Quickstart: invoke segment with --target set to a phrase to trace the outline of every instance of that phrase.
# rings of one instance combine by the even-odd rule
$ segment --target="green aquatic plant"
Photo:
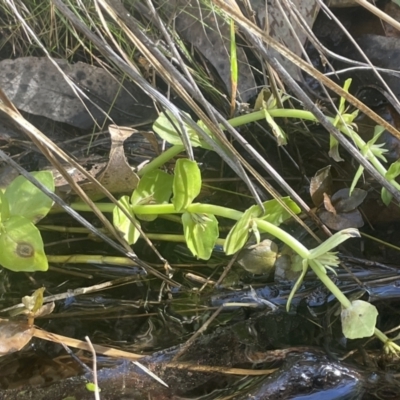
[[[400,173],[399,162],[387,170],[381,161],[387,162],[383,154],[387,151],[381,144],[375,144],[385,129],[379,125],[375,127],[374,136],[367,144],[361,137],[356,130],[354,121],[358,113],[357,110],[351,113],[347,113],[345,99],[341,97],[338,112],[335,118],[328,118],[343,134],[349,138],[378,173],[383,177],[395,188],[400,191],[400,185],[395,179]],[[319,123],[313,113],[304,110],[279,108],[273,97],[266,101],[258,102],[258,110],[233,118],[228,121],[232,127],[242,126],[256,121],[265,120],[276,138],[278,145],[286,145],[287,137],[280,126],[275,122],[275,118],[297,119]],[[153,126],[154,131],[164,140],[173,146],[152,161],[139,171],[137,175],[142,176],[152,170],[158,168],[184,150],[180,133],[175,129],[180,125],[170,111],[160,114]],[[184,124],[185,129],[189,137],[192,146],[212,150],[190,125]],[[339,153],[339,143],[331,136],[329,155],[337,161],[341,160]],[[381,198],[385,204],[389,204],[392,198],[391,194],[383,187]],[[353,190],[365,168],[360,166],[356,173],[350,189]],[[196,122],[204,131],[210,135],[209,131],[202,121]],[[351,84],[351,78],[344,83],[344,90],[348,91]],[[287,100],[288,96],[283,96],[281,102]]]
[[[20,272],[46,271],[48,268],[48,264],[44,249],[42,238],[40,232],[35,224],[45,216],[50,210],[53,204],[53,201],[23,176],[19,176],[11,182],[4,192],[0,190],[0,265],[13,271]],[[32,172],[32,174],[39,182],[50,190],[54,192],[54,179],[52,173],[48,171]]]
[[[341,321],[344,335],[351,339],[367,337],[374,335],[383,341],[387,350],[393,352],[400,352],[400,347],[376,328],[377,310],[372,304],[360,300],[350,301],[328,276],[327,271],[339,266],[339,260],[333,249],[349,238],[359,236],[358,229],[348,229],[340,231],[312,250],[306,248],[293,237],[278,226],[291,215],[276,199],[263,204],[264,210],[258,205],[254,205],[243,213],[215,205],[193,203],[201,188],[201,174],[195,162],[182,159],[178,161],[172,186],[173,197],[172,204],[166,203],[147,206],[137,206],[133,204],[127,208],[133,218],[139,213],[143,216],[147,211],[151,214],[182,213],[185,241],[195,257],[208,259],[218,238],[218,216],[238,220],[227,235],[224,245],[224,250],[227,255],[234,254],[244,247],[251,233],[260,241],[260,232],[266,232],[278,238],[298,254],[300,262],[292,267],[302,272],[294,286],[287,303],[288,310],[292,299],[310,267],[321,281],[326,286],[342,305]],[[400,169],[397,164],[387,171],[378,159],[385,161],[383,154],[385,150],[375,143],[383,131],[382,127],[376,127],[374,138],[366,144],[355,130],[354,120],[358,111],[347,114],[345,100],[341,97],[337,116],[331,121],[338,129],[352,140],[376,170],[398,189],[400,188],[395,179],[399,174]],[[313,114],[304,110],[278,109],[275,104],[263,104],[262,109],[230,120],[230,124],[235,127],[261,119],[265,119],[277,137],[279,144],[286,144],[286,139],[282,130],[275,127],[275,117],[296,118],[318,122]],[[170,155],[179,153],[183,148],[179,133],[174,129],[178,126],[173,115],[161,114],[153,126],[156,133],[173,145],[170,151]],[[207,148],[194,130],[186,126],[193,147],[201,146]],[[330,155],[339,160],[339,144],[332,138],[330,144]],[[299,213],[301,209],[290,199],[286,197],[283,201],[292,212]],[[149,164],[142,173],[142,179],[146,179],[147,173],[160,164],[156,162],[153,165]],[[350,189],[354,188],[363,171],[361,166],[355,176]],[[382,189],[382,199],[388,204],[391,199],[386,190]],[[348,91],[352,80],[345,81],[344,89]],[[200,120],[198,124],[207,132],[209,132]]]
[[[183,150],[181,135],[176,129],[181,125],[169,111],[160,114],[153,126],[154,132],[173,146],[138,172],[141,179],[139,186],[130,196],[121,197],[118,208],[113,204],[96,204],[102,212],[112,212],[114,225],[129,244],[134,244],[140,236],[139,228],[139,219],[154,220],[158,215],[180,214],[183,227],[184,239],[193,255],[201,259],[209,259],[215,245],[219,239],[218,218],[227,218],[237,221],[228,234],[224,243],[225,254],[230,255],[240,251],[245,245],[252,233],[258,242],[261,232],[270,234],[291,248],[297,255],[297,262],[293,262],[292,269],[301,273],[286,303],[289,310],[293,296],[310,268],[342,305],[341,321],[344,335],[350,339],[368,337],[374,334],[385,344],[385,349],[391,352],[400,352],[400,347],[376,328],[377,310],[372,304],[359,300],[350,301],[328,276],[328,270],[332,270],[339,265],[339,259],[333,250],[340,244],[350,238],[359,236],[358,229],[346,229],[336,233],[314,249],[308,249],[288,233],[279,227],[281,223],[300,211],[299,207],[289,198],[268,201],[260,205],[252,206],[244,212],[211,204],[194,203],[202,187],[200,170],[196,162],[186,159],[177,160],[173,179],[163,179],[165,173],[158,168]],[[353,127],[357,112],[347,113],[345,101],[341,98],[338,115],[330,121],[344,134],[350,138],[380,174],[398,189],[400,188],[395,179],[399,174],[400,169],[397,163],[387,171],[378,159],[383,159],[384,148],[375,144],[382,131],[381,127],[376,128],[374,138],[366,144]],[[286,144],[286,136],[273,118],[293,118],[318,122],[314,115],[308,111],[277,108],[276,102],[263,102],[262,109],[232,119],[228,122],[234,127],[246,124],[263,119],[269,124],[279,144]],[[184,126],[193,147],[210,148],[190,125]],[[339,147],[335,140],[330,141],[330,153],[332,157],[339,159]],[[87,206],[78,203],[71,206],[77,210],[88,211]],[[363,171],[360,167],[355,176],[352,187],[354,188]],[[382,191],[382,196],[387,204],[391,199],[387,192]],[[200,120],[197,124],[207,133],[207,129]],[[344,88],[347,92],[351,82],[347,81]],[[165,183],[156,186],[155,181]]]
[[[301,243],[287,232],[278,226],[292,216],[276,199],[263,202],[264,211],[259,205],[253,205],[244,212],[216,205],[198,203],[194,202],[201,188],[201,176],[199,168],[195,162],[181,158],[175,170],[174,179],[160,189],[154,182],[164,172],[157,170],[144,175],[141,179],[141,183],[131,196],[124,196],[120,201],[119,207],[106,203],[97,203],[97,207],[104,212],[113,212],[113,223],[121,234],[130,244],[134,244],[140,236],[135,225],[130,220],[137,222],[140,218],[145,219],[149,217],[153,219],[160,215],[173,214],[181,215],[185,242],[195,257],[208,260],[219,237],[218,218],[222,217],[237,221],[228,234],[224,243],[224,251],[227,256],[243,249],[251,234],[260,239],[260,233],[267,233],[280,240],[298,254],[299,263],[294,263],[292,268],[300,270],[301,274],[293,288],[287,304],[287,309],[290,308],[291,299],[310,267],[316,275],[342,305],[341,321],[344,335],[352,339],[368,337],[374,334],[383,341],[389,352],[400,352],[400,347],[376,328],[377,310],[372,304],[360,300],[350,301],[328,276],[327,271],[337,267],[340,261],[333,249],[349,238],[360,236],[357,229],[346,229],[336,233],[314,249],[308,249]],[[289,197],[281,199],[292,212],[299,213],[300,209]],[[77,210],[88,211],[87,206],[81,203],[72,203],[72,207]],[[171,203],[167,198],[173,194]],[[143,198],[142,205],[138,200]],[[144,195],[143,187],[147,188]],[[143,196],[136,193],[137,189]]]

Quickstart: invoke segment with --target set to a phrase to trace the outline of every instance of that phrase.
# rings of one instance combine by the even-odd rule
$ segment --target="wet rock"
[[[151,122],[157,117],[152,101],[138,86],[128,81],[123,82],[102,68],[97,67],[81,62],[70,64],[65,60],[55,59],[54,63],[46,57],[22,57],[14,60],[7,59],[0,62],[0,86],[18,109],[36,115],[40,115],[60,122],[64,122],[82,129],[90,128],[96,122],[101,123],[107,119],[107,114],[117,124],[135,124],[145,122]],[[72,89],[72,83],[76,84],[78,91]]]

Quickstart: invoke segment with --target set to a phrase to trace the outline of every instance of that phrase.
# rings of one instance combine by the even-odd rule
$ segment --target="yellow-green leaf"
[[[140,233],[133,223],[131,222],[122,210],[123,209],[127,212],[134,221],[140,226],[140,222],[136,220],[134,215],[131,210],[128,196],[123,196],[118,202],[121,207],[115,207],[113,211],[113,224],[116,229],[120,232],[121,236],[125,239],[128,244],[133,244],[137,241],[140,236]]]
[[[54,202],[38,188],[22,176],[18,176],[7,188],[4,194],[9,204],[9,210],[10,216],[20,215],[26,218],[34,223],[36,223],[46,215],[50,210]],[[31,173],[39,182],[52,192],[54,192],[55,187],[53,175],[50,171],[41,171]]]
[[[182,221],[184,229],[184,234],[187,245],[193,255],[199,259],[208,260],[211,256],[214,247],[219,235],[218,225],[218,221],[214,215],[208,214],[202,214],[182,213]]]
[[[199,194],[201,190],[201,172],[196,162],[186,159],[179,159],[176,163],[174,172],[173,189],[173,196],[172,202],[176,211],[181,211],[186,209]]]
[[[160,204],[168,202],[171,196],[172,192],[173,176],[160,170],[154,170],[147,173],[141,178],[137,187],[133,192],[131,198],[131,204],[135,205]],[[137,215],[141,220],[152,221],[156,219],[158,215]]]
[[[44,252],[43,242],[39,231],[31,221],[24,217],[18,215],[9,218],[8,220],[3,222],[3,228],[0,235],[0,264],[5,268],[18,272],[25,272],[46,271],[48,268],[47,258]]]
[[[358,339],[372,336],[374,333],[378,312],[375,306],[367,302],[360,300],[356,300],[351,303],[351,307],[342,310],[341,314],[342,328],[344,336],[349,339]]]
[[[247,241],[249,237],[249,233],[253,226],[252,221],[261,215],[261,210],[258,205],[254,205],[245,211],[242,217],[236,223],[229,232],[224,244],[224,250],[227,255],[231,255],[235,253],[239,250],[243,248]]]

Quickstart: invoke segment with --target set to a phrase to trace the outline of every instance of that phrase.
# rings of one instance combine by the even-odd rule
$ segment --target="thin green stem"
[[[329,277],[325,272],[324,268],[320,262],[316,260],[309,260],[309,264],[312,269],[321,281],[330,291],[336,298],[341,304],[345,308],[351,308],[351,303],[350,301],[335,284]]]
[[[138,266],[134,261],[128,258],[123,257],[111,256],[90,255],[82,254],[76,254],[74,255],[47,255],[47,258],[50,263],[73,264],[87,263],[90,264],[110,265],[129,266],[129,267]]]
[[[137,172],[139,177],[163,165],[185,149],[183,145],[175,145],[165,151]],[[267,112],[273,117],[296,118],[317,121],[311,112],[300,110],[292,110],[280,109],[278,110],[271,110]],[[234,118],[228,121],[233,127],[236,127],[260,120],[265,119],[265,112],[262,110]]]
[[[284,118],[295,118],[317,122],[319,122],[314,115],[310,112],[302,110],[272,109],[267,111],[271,116],[275,118],[279,117]],[[265,118],[265,112],[262,110],[234,118],[228,121],[233,127],[235,127],[250,123]],[[367,143],[355,131],[348,126],[338,126],[338,129],[344,134],[354,141],[356,145],[361,151]],[[376,156],[372,155],[369,160],[378,172],[384,177],[387,171]],[[400,184],[393,180],[389,182],[399,190],[400,190]],[[334,122],[335,118],[327,118],[332,122]]]
[[[37,225],[38,229],[43,230],[61,232],[66,233],[89,234],[91,233],[89,229],[81,227],[67,227],[52,225]],[[185,239],[184,235],[171,234],[151,233],[146,233],[146,237],[152,240],[160,240],[164,241],[173,242],[186,243],[186,239]],[[216,242],[217,245],[223,245],[226,239],[217,239]],[[105,229],[100,228],[100,230],[106,233]]]
[[[288,233],[277,226],[269,222],[260,219],[256,219],[257,227],[261,230],[269,233],[275,237],[279,239],[287,245],[298,254],[301,258],[308,258],[309,254],[309,250],[298,241],[292,236]]]
[[[205,213],[217,215],[226,218],[236,220],[240,219],[243,213],[236,210],[215,205],[208,204],[194,203],[189,206],[186,211],[193,213]],[[132,207],[133,213],[141,215],[180,214],[181,212],[176,211],[173,204],[152,204],[150,205],[136,205]],[[101,212],[106,213],[112,213],[115,205],[111,203],[96,203],[96,205]],[[77,202],[70,205],[73,209],[77,211],[89,212],[92,210],[85,203]]]
[[[184,150],[184,146],[182,145],[175,145],[169,148],[157,157],[147,164],[141,169],[137,173],[139,177],[143,176],[144,174],[160,167],[166,163],[178,154],[182,152]]]
[[[314,115],[311,112],[302,110],[280,109],[275,109],[273,110],[267,110],[271,117],[294,118],[309,120],[313,121],[318,122]],[[255,112],[236,117],[227,121],[232,127],[236,127],[251,123],[260,120],[265,119],[266,115],[264,110],[260,110]]]
[[[193,213],[204,214],[213,214],[213,215],[229,219],[238,220],[243,216],[243,213],[234,209],[232,209],[220,206],[209,204],[195,203],[187,207],[187,212]]]
[[[82,227],[69,227],[53,225],[37,225],[38,230],[52,231],[66,233],[88,234],[92,233],[91,232],[88,228]],[[103,228],[97,228],[104,233],[108,232]]]
[[[383,332],[376,328],[375,327],[374,334],[375,336],[384,343],[388,342],[390,340]]]
[[[308,258],[309,254],[309,250],[289,234],[272,223],[260,219],[256,219],[257,226],[261,231],[269,233],[279,239],[290,247],[303,258]],[[238,220],[242,217],[243,213],[233,209],[210,204],[194,203],[189,206],[186,211],[191,213],[204,214],[210,214],[221,217],[234,220]],[[132,213],[144,215],[177,214],[182,212],[177,212],[172,204],[160,204],[158,205],[136,205],[132,207]],[[103,212],[112,212],[115,206],[113,204],[105,203],[96,203],[96,207]],[[88,205],[81,203],[72,203],[70,207],[78,211],[89,211]]]
[[[147,172],[160,167],[185,149],[183,145],[174,145],[153,160],[138,172],[138,176],[142,176]],[[273,109],[268,111],[271,117],[276,118],[293,118],[318,122],[315,116],[310,111],[291,109]],[[260,120],[265,119],[265,111],[263,110],[258,111],[233,118],[228,121],[232,127],[240,126]],[[360,150],[363,149],[366,143],[355,131],[348,126],[339,125],[338,128],[344,134],[354,141],[356,145]],[[370,161],[377,171],[384,177],[387,171],[376,156],[372,154]],[[393,180],[389,182],[399,190],[400,190],[400,184]],[[334,122],[335,118],[327,118],[332,122]]]

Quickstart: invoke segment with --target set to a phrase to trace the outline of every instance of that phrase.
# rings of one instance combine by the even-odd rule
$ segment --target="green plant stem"
[[[269,233],[275,237],[279,239],[297,253],[300,257],[304,258],[308,258],[309,254],[309,250],[304,246],[301,243],[288,233],[277,226],[269,222],[260,219],[256,219],[257,227],[261,230]]]
[[[66,233],[88,234],[92,233],[91,232],[88,228],[82,227],[69,227],[53,225],[37,225],[38,230],[52,231]],[[103,233],[107,233],[106,229],[102,228],[98,228],[98,230],[102,231]]]
[[[209,204],[193,203],[186,210],[187,212],[196,213],[208,213],[231,219],[238,220],[243,214],[242,212],[224,207]],[[135,205],[131,207],[134,214],[143,215],[177,214],[183,213],[176,211],[173,204],[151,204],[149,205]],[[96,205],[100,211],[107,213],[113,212],[115,205],[111,203],[96,203]],[[78,202],[80,203],[72,203],[70,207],[77,211],[90,212],[92,211],[86,204]]]
[[[383,332],[376,328],[375,327],[374,334],[375,336],[384,343],[385,343],[391,340],[383,333]]]
[[[311,112],[302,110],[273,109],[267,111],[271,116],[275,118],[279,117],[284,118],[294,118],[316,122],[319,122]],[[265,118],[265,112],[262,110],[234,118],[228,121],[233,127],[235,127],[250,123]],[[366,143],[355,131],[348,126],[339,125],[338,129],[352,140],[361,151],[365,147]],[[374,154],[369,154],[368,159],[379,173],[385,178],[387,171],[385,168]],[[396,189],[400,190],[400,185],[394,180],[390,180],[390,182]],[[333,123],[336,118],[327,118]]]
[[[386,247],[388,247],[397,251],[398,252],[400,251],[400,247],[386,241],[378,239],[377,237],[369,235],[363,232],[360,232],[360,235],[376,242],[377,243]]]
[[[261,219],[255,219],[256,222],[259,229],[272,235],[279,239],[290,247],[303,258],[308,258],[309,252],[307,248],[285,231],[273,224]],[[191,213],[206,214],[210,214],[221,217],[234,220],[238,220],[242,217],[243,213],[239,211],[232,209],[215,205],[207,204],[195,203],[187,207],[186,211]],[[172,204],[163,204],[159,205],[136,205],[131,208],[134,214],[148,215],[173,214],[181,213],[182,212],[177,212]],[[105,203],[96,203],[96,207],[103,212],[112,212],[115,206],[113,204]],[[83,203],[72,203],[70,207],[77,211],[90,211],[88,206]]]
[[[80,227],[68,227],[49,225],[39,225],[38,228],[42,230],[54,231],[58,232],[69,233],[86,234],[90,234],[91,232],[89,229]],[[184,235],[170,234],[150,233],[146,233],[146,237],[152,240],[158,240],[171,242],[186,243],[186,239],[185,239]],[[216,239],[216,245],[224,245],[226,239]],[[108,232],[104,229],[98,229],[106,233]]]
[[[144,174],[160,167],[166,163],[178,154],[182,152],[184,150],[184,146],[182,145],[175,145],[169,148],[157,157],[147,164],[141,169],[136,173],[140,177],[144,175]]]
[[[341,304],[345,308],[351,308],[351,303],[350,301],[335,284],[329,277],[325,272],[325,269],[318,260],[309,260],[309,264],[312,269],[317,276],[321,281],[336,298]]]
[[[309,120],[313,121],[318,122],[314,115],[308,111],[292,109],[273,109],[268,111],[271,117],[294,118]],[[261,110],[246,114],[227,120],[232,127],[236,127],[251,123],[260,120],[265,119],[265,114],[264,110]]]
[[[312,113],[307,111],[301,110],[272,109],[267,112],[274,118],[280,117],[285,118],[295,118],[312,121],[318,123],[318,121]],[[235,127],[250,123],[265,118],[265,112],[262,110],[234,118],[228,121],[233,127]],[[352,140],[361,151],[365,147],[366,143],[355,131],[348,126],[339,125],[338,129]],[[385,168],[374,154],[370,154],[368,158],[377,171],[384,177],[387,172]],[[400,185],[394,180],[390,180],[390,182],[396,189],[400,190]],[[333,123],[335,119],[327,117]]]
[[[138,266],[134,261],[128,258],[123,257],[111,256],[90,255],[82,254],[77,254],[73,255],[47,255],[48,263],[75,264],[88,264],[111,265],[126,266],[131,267]]]
[[[157,168],[164,164],[185,149],[183,145],[174,145],[153,160],[138,172],[138,176],[143,176],[145,173]],[[318,123],[318,121],[314,115],[309,111],[292,109],[272,109],[267,112],[274,118],[293,118],[311,121]],[[256,121],[265,119],[265,110],[261,110],[233,118],[228,121],[232,127],[236,127],[251,123]],[[352,129],[348,126],[339,125],[338,129],[352,140],[361,151],[367,143]],[[370,153],[368,157],[369,160],[378,172],[384,177],[387,171],[376,156],[374,154]],[[400,190],[400,185],[394,180],[389,181],[396,189]],[[331,122],[335,122],[335,118],[328,118]]]
[[[184,150],[184,145],[174,145],[154,159],[144,167],[137,173],[139,177],[143,176],[146,173],[158,168]],[[280,109],[276,110],[268,110],[268,113],[273,117],[296,118],[317,121],[313,114],[307,111],[299,110],[293,110]],[[261,110],[228,120],[228,121],[233,128],[260,120],[265,119],[265,112]],[[204,129],[209,133],[209,132],[205,127]]]

